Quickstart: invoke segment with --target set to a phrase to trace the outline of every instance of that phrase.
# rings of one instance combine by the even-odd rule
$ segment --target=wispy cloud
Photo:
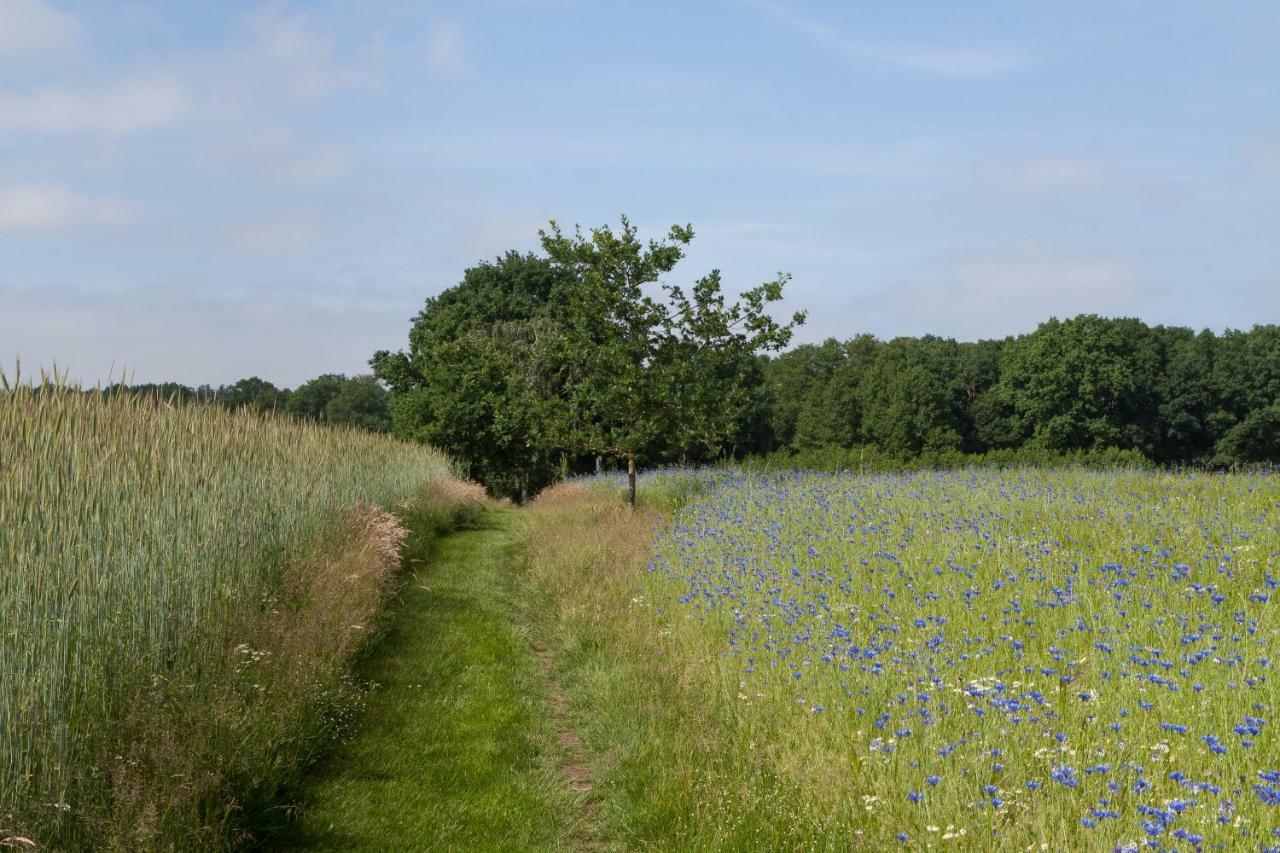
[[[1127,164],[1087,157],[1034,155],[1007,158],[993,165],[981,176],[990,187],[1007,196],[1060,198],[1075,196],[1122,198],[1143,201],[1165,201],[1186,195],[1189,190],[1179,179],[1136,164]]]
[[[856,58],[931,76],[955,78],[980,78],[998,76],[1018,69],[1027,63],[1024,54],[1006,48],[986,47],[952,47],[914,44],[896,40],[858,37],[828,23],[806,16],[783,4],[772,0],[743,0],[748,5],[767,14],[781,24],[829,48]]]
[[[429,27],[426,38],[426,56],[429,67],[436,71],[454,72],[462,69],[465,64],[465,37],[462,27],[457,21],[440,19],[432,22]]]
[[[858,299],[857,307],[875,317],[877,327],[896,330],[895,334],[934,332],[970,340],[998,329],[1008,332],[1028,330],[1050,316],[1067,317],[1081,313],[1144,314],[1155,294],[1145,274],[1131,262],[1122,258],[1067,251],[1045,246],[1015,246],[986,251],[958,253],[938,259],[932,271]]]
[[[180,84],[172,78],[162,76],[137,80],[105,88],[79,90],[68,88],[50,87],[22,93],[0,92],[0,131],[53,132],[100,132],[112,134],[125,134],[168,124],[182,114],[187,104],[186,94]]]
[[[291,212],[266,216],[228,225],[219,232],[220,241],[232,249],[253,253],[274,254],[291,254],[303,252],[314,247],[320,242],[323,230],[321,222],[317,216],[304,212]]]
[[[214,141],[211,147],[213,154],[230,168],[241,173],[247,170],[255,180],[284,185],[310,185],[331,181],[347,173],[351,159],[348,150],[340,144],[306,138],[286,127],[258,128],[240,128]]]
[[[63,52],[78,46],[82,36],[82,27],[76,16],[56,9],[41,0],[3,0],[0,4],[0,59],[8,57],[21,57]]]
[[[55,231],[86,227],[118,226],[132,219],[131,207],[120,200],[87,196],[76,192],[63,184],[18,184],[0,187],[0,231]]]
[[[362,64],[339,61],[333,40],[321,33],[306,13],[290,13],[273,5],[262,8],[249,18],[250,45],[247,57],[232,57],[233,61],[269,75],[255,82],[261,85],[283,87],[291,96],[304,101],[314,100],[338,91],[369,88],[375,84],[375,76]]]

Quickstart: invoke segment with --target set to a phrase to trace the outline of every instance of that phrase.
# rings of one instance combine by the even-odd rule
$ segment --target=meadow
[[[352,429],[326,427],[208,406],[174,405],[153,397],[82,391],[50,382],[39,388],[18,384],[0,389],[0,839],[27,838],[46,848],[195,849],[247,842],[244,828],[254,810],[274,806],[277,793],[359,703],[346,674],[350,660],[372,632],[414,518],[450,503],[431,493],[451,473],[451,460],[431,449]]]
[[[1272,474],[972,470],[890,475],[673,471],[648,477],[642,486],[643,522],[615,514],[616,487],[564,486],[535,503],[535,537],[559,529],[562,539],[530,543],[531,578],[558,636],[588,742],[604,756],[596,766],[610,832],[625,847],[827,849],[1269,849],[1280,844],[1280,744],[1272,666],[1280,647],[1275,613],[1280,553],[1280,481]],[[646,561],[617,557],[655,534]],[[570,529],[597,531],[591,544]]]

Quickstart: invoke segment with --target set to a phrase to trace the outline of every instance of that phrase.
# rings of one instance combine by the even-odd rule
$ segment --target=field
[[[659,529],[645,568],[602,573],[609,552],[578,544],[533,546],[534,569],[557,558],[594,566],[600,584],[630,596],[622,607],[600,593],[590,618],[545,576],[579,692],[584,727],[613,726],[613,757],[599,764],[606,799],[617,804],[615,834],[631,845],[864,849],[947,847],[1010,849],[1258,849],[1280,844],[1280,743],[1276,726],[1276,563],[1280,550],[1280,483],[1273,476],[1022,470],[880,475],[670,473],[649,478],[642,490],[657,509],[680,508]],[[546,516],[557,502],[577,505],[557,516],[560,529],[598,500],[581,494],[547,496]],[[648,770],[644,791],[625,778]],[[632,658],[625,673],[608,660]]]
[[[363,620],[378,613],[406,531],[388,509],[411,516],[424,492],[450,472],[450,460],[435,451],[355,430],[327,428],[204,406],[171,406],[160,400],[59,388],[0,390],[0,830],[35,839],[44,847],[201,848],[232,840],[246,812],[271,798],[316,744],[312,738],[344,712],[346,663],[363,641]]]
[[[416,849],[422,836],[454,848],[791,850],[904,849],[1270,849],[1280,846],[1280,737],[1275,720],[1280,482],[1274,475],[1025,469],[879,474],[675,470],[644,475],[634,512],[609,476],[558,484],[521,509],[484,504],[478,486],[458,484],[441,454],[374,434],[131,396],[20,387],[0,393],[0,829],[52,849],[210,849],[281,845],[293,849]],[[432,549],[432,535],[466,517],[474,528]]]

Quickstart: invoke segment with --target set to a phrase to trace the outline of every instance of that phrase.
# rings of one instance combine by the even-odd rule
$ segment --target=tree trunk
[[[629,489],[628,500],[630,506],[634,511],[636,503],[636,472],[635,459],[633,454],[629,453],[627,457],[628,461],[628,485]]]

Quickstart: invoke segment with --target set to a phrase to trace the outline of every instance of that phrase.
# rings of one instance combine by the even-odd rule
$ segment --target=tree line
[[[655,465],[763,457],[784,461],[848,463],[868,454],[899,463],[973,460],[974,455],[1024,453],[1026,458],[1122,451],[1118,458],[1219,466],[1280,460],[1280,327],[1271,324],[1222,334],[1091,315],[1045,321],[1029,334],[967,343],[932,335],[879,340],[869,334],[799,346],[779,355],[804,314],[779,324],[766,309],[783,295],[784,274],[727,302],[718,271],[699,278],[687,292],[666,280],[694,235],[689,227],[674,227],[665,239],[643,243],[624,217],[621,229],[600,228],[566,234],[554,225],[542,233],[542,253],[510,253],[466,270],[460,283],[429,299],[413,320],[407,349],[373,356],[374,374],[389,387],[392,431],[404,438],[431,442],[468,462],[472,475],[497,492],[519,495],[568,474],[619,463]]]
[[[965,343],[937,336],[880,341],[867,335],[798,347],[764,366],[764,399],[769,421],[765,451],[811,452],[824,448],[871,448],[903,459],[921,455],[978,454],[1021,449],[1061,453],[1118,449],[1132,451],[1157,464],[1226,466],[1280,460],[1280,325],[1258,325],[1247,331],[1214,332],[1142,323],[1139,319],[1082,315],[1067,320],[1049,319],[1028,335]]]
[[[282,388],[256,376],[245,378],[230,384],[190,386],[174,382],[110,386],[105,393],[123,392],[146,395],[164,401],[202,403],[236,409],[246,408],[262,413],[277,413],[305,420],[356,427],[378,432],[388,432],[392,427],[387,389],[372,375],[348,376],[341,374],[323,374],[292,389]]]

